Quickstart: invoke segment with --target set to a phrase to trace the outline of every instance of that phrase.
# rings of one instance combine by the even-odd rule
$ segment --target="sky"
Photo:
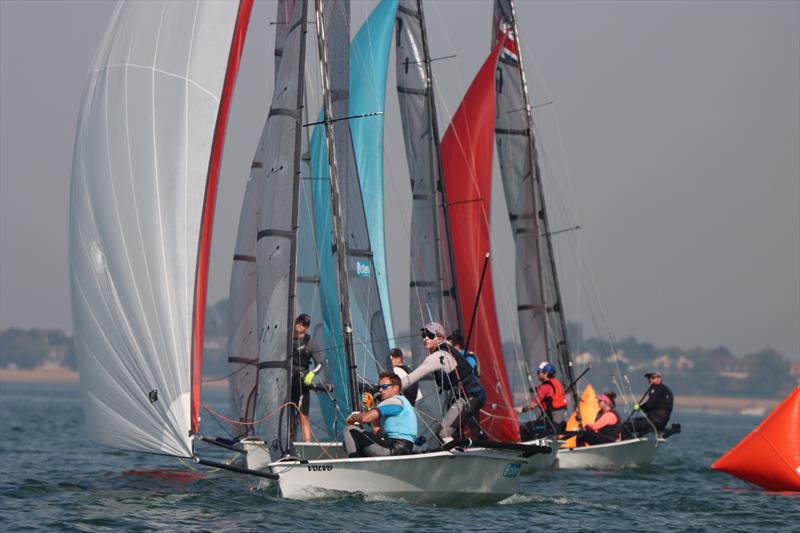
[[[552,229],[581,226],[554,239],[568,320],[600,324],[600,333],[619,338],[631,335],[659,346],[704,347],[728,346],[738,356],[772,347],[795,359],[800,358],[800,2],[604,2],[518,2],[521,49],[533,100]],[[89,65],[113,8],[112,1],[0,1],[0,327],[72,329],[68,275],[68,193],[77,114]],[[209,302],[227,297],[232,252],[244,184],[264,119],[270,93],[273,1],[256,5],[227,136],[212,253]],[[442,130],[488,51],[492,2],[426,2],[425,6],[433,57],[458,56],[433,63]],[[389,268],[396,331],[407,327],[409,188],[396,109],[392,63],[388,85],[386,177]],[[508,298],[513,270],[501,189],[496,189],[493,204],[493,264],[502,326],[507,332],[514,320]],[[354,1],[353,26],[364,20],[372,2]]]

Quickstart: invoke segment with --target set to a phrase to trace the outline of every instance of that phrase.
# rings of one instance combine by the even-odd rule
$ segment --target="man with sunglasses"
[[[658,370],[644,374],[650,384],[642,402],[634,406],[634,411],[641,411],[644,416],[634,418],[625,424],[625,429],[638,436],[642,436],[654,430],[659,432],[664,431],[672,412],[674,399],[672,391],[662,383],[662,374]]]
[[[292,400],[297,410],[297,420],[300,424],[303,442],[311,442],[312,433],[309,419],[310,395],[313,385],[313,381],[322,366],[316,359],[321,354],[318,346],[311,338],[309,331],[311,320],[310,315],[304,313],[299,315],[295,321],[293,339],[292,368],[292,380],[291,384]],[[296,431],[296,422],[293,426],[292,436]]]
[[[478,414],[487,399],[484,390],[472,368],[459,351],[453,349],[447,340],[447,334],[441,323],[431,322],[422,327],[422,338],[424,346],[430,353],[416,369],[401,379],[404,391],[419,382],[423,377],[432,374],[440,390],[450,393],[449,406],[436,433],[441,442],[445,444],[461,434],[464,427],[468,424],[474,436],[478,437],[482,435],[478,422]]]
[[[367,457],[405,455],[411,453],[417,434],[417,417],[414,409],[401,391],[401,384],[399,376],[392,372],[380,373],[378,390],[382,400],[376,407],[365,412],[352,413],[347,420],[348,425],[344,433],[344,444],[348,457]],[[373,431],[370,433],[353,424],[371,424]]]

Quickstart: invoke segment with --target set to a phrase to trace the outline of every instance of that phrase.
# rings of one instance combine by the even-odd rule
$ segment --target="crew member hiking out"
[[[520,425],[521,440],[526,441],[564,432],[566,424],[567,402],[563,384],[555,377],[556,371],[555,366],[546,361],[539,364],[537,371],[537,378],[540,383],[536,390],[536,395],[531,401],[529,405],[514,408],[519,413],[535,409],[537,416],[534,420]]]
[[[365,412],[352,413],[347,420],[347,426],[344,433],[344,443],[348,457],[404,455],[411,453],[416,438],[418,425],[416,413],[406,397],[401,394],[401,380],[394,372],[385,372],[380,375],[378,389],[382,400],[376,407]],[[355,423],[372,425],[373,432],[369,433],[360,427],[355,427]]]
[[[483,388],[468,362],[446,340],[446,331],[440,323],[431,322],[421,329],[423,343],[429,354],[418,367],[402,380],[403,389],[407,389],[420,381],[424,376],[432,374],[440,392],[449,392],[449,406],[436,433],[443,445],[461,435],[466,424],[476,438],[482,436],[478,420],[479,411],[486,401],[486,396]]]
[[[300,423],[303,442],[311,442],[312,433],[311,426],[308,416],[310,404],[310,393],[314,388],[314,378],[320,370],[322,365],[315,360],[320,354],[318,346],[311,338],[308,332],[311,321],[310,315],[304,313],[299,315],[295,322],[294,328],[292,362],[292,378],[291,382],[292,400],[297,410],[297,419]],[[296,435],[296,421],[292,426],[291,435]]]
[[[614,409],[616,395],[612,392],[607,392],[597,396],[600,408],[594,423],[586,424],[583,431],[577,437],[577,445],[580,446],[600,444],[605,444],[620,440],[622,427],[621,419]]]
[[[650,385],[641,403],[634,405],[634,412],[641,411],[643,416],[633,418],[625,424],[625,429],[636,436],[642,436],[655,430],[659,432],[664,431],[672,412],[674,399],[672,391],[662,383],[662,374],[658,370],[644,374]]]

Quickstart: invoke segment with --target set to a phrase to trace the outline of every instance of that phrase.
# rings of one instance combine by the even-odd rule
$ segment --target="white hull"
[[[371,499],[386,499],[440,505],[463,505],[495,502],[515,494],[520,472],[526,460],[515,455],[480,449],[469,449],[389,457],[275,462],[265,467],[280,476],[277,482],[281,495],[287,498],[303,500],[330,497],[343,493],[362,494]],[[248,461],[248,468],[258,466]]]
[[[548,454],[537,454],[528,458],[526,463],[523,467],[521,474],[522,476],[531,475],[542,470],[552,469],[556,466],[557,454],[560,444],[558,440],[544,439],[537,439],[539,440],[525,441],[520,444],[531,445],[549,446],[552,452]]]
[[[602,469],[638,466],[652,462],[655,456],[657,448],[665,440],[652,438],[640,438],[570,449],[559,449],[557,455],[557,468],[562,469]]]

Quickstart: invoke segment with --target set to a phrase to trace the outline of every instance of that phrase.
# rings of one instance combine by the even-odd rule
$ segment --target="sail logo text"
[[[333,465],[308,465],[308,471],[332,471],[333,469]]]
[[[357,276],[362,277],[370,277],[370,266],[368,262],[356,261],[356,272]]]

